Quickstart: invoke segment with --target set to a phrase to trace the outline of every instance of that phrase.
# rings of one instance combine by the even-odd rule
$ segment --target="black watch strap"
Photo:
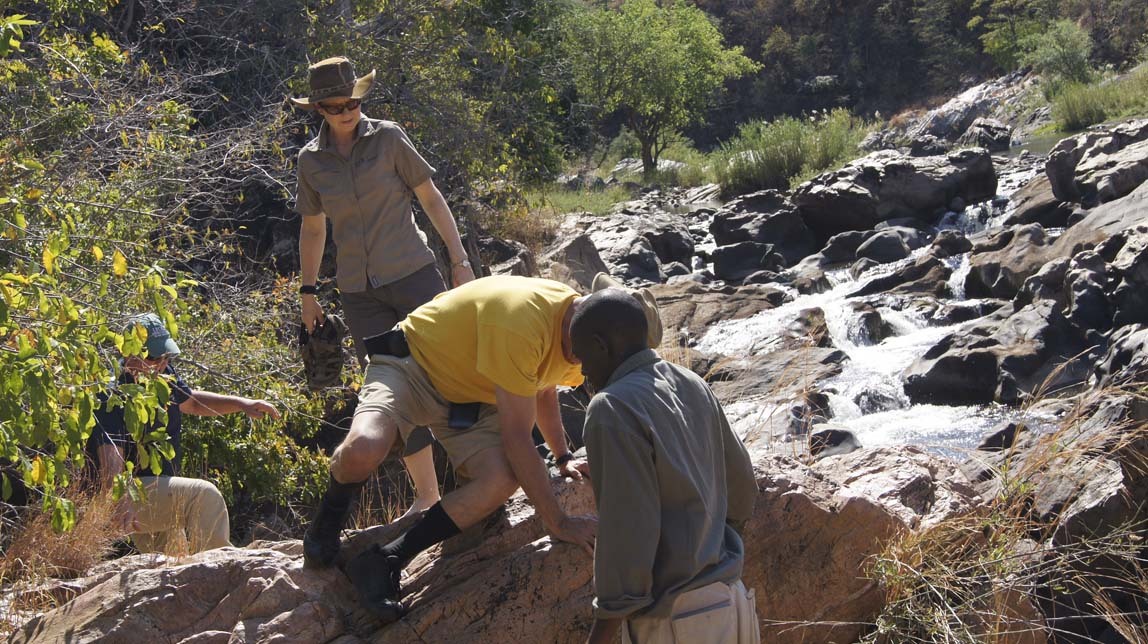
[[[308,285],[304,284],[299,287],[299,293],[301,294],[318,295],[318,289],[316,285]]]
[[[566,463],[574,459],[573,453],[569,452],[554,459],[555,466],[560,467]]]

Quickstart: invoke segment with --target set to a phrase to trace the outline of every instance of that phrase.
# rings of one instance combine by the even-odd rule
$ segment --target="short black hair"
[[[585,298],[571,320],[571,338],[581,338],[596,334],[606,338],[611,338],[621,342],[622,346],[640,346],[644,348],[647,343],[647,320],[643,308],[633,296],[623,290],[615,288],[609,288],[593,293]]]

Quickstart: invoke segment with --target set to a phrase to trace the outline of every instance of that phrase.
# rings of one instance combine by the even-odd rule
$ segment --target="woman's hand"
[[[458,264],[453,264],[452,267],[452,277],[451,275],[452,286],[456,287],[474,280],[475,276],[471,267]]]
[[[316,326],[322,325],[325,320],[321,305],[319,304],[315,295],[305,294],[301,296],[303,301],[301,305],[302,313],[302,321],[308,332],[313,333]]]

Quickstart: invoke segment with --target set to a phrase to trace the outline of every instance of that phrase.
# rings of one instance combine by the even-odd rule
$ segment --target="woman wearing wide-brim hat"
[[[384,333],[413,310],[446,289],[426,239],[415,223],[410,201],[414,195],[446,245],[451,263],[451,282],[456,286],[475,279],[450,208],[431,178],[435,170],[417,151],[398,123],[365,117],[359,107],[376,79],[374,71],[358,78],[349,59],[335,56],[315,63],[308,68],[309,93],[304,97],[290,99],[296,107],[319,113],[323,118],[318,135],[298,153],[296,209],[302,216],[300,243],[302,321],[309,332],[325,321],[316,286],[327,233],[326,221],[330,218],[336,249],[336,270],[344,317],[354,341],[360,361],[366,362],[365,338]],[[422,428],[408,440],[404,458],[417,492],[412,511],[426,510],[440,499],[433,461],[429,429]],[[345,486],[332,478],[331,484],[335,493]],[[355,423],[369,423],[373,419],[357,417]]]

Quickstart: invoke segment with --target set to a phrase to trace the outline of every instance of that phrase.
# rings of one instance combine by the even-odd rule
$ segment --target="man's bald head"
[[[594,386],[601,388],[617,366],[633,353],[647,348],[647,319],[643,308],[632,295],[620,289],[608,288],[589,295],[580,304],[571,321],[570,335],[574,354],[582,363],[582,371]]]

